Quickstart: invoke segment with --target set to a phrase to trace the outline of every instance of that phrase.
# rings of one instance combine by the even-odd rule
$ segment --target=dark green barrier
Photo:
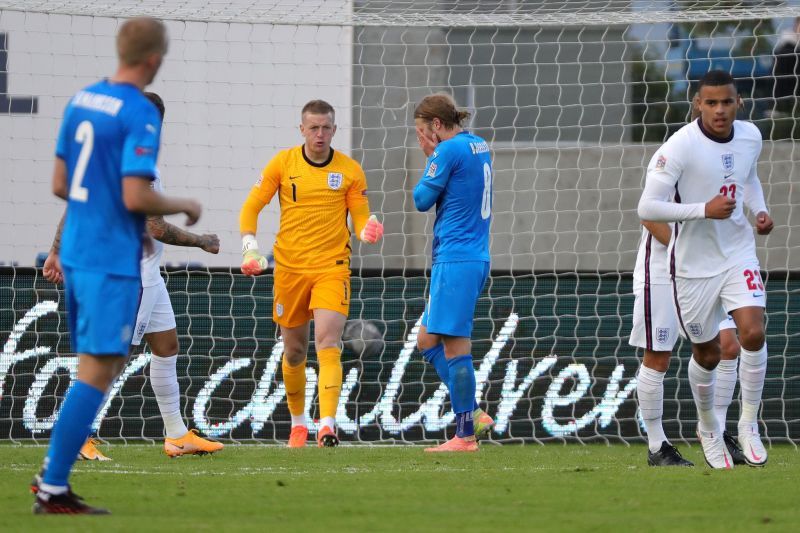
[[[495,440],[640,439],[633,380],[638,364],[636,353],[627,343],[633,301],[629,274],[562,274],[494,275],[482,296],[476,314],[473,355],[483,383],[482,405],[498,422]],[[168,272],[168,286],[177,319],[181,348],[178,370],[184,413],[191,424],[214,436],[243,440],[288,438],[289,420],[279,370],[275,327],[271,320],[271,278],[266,276],[253,280],[230,270]],[[413,327],[423,310],[426,280],[422,274],[353,278],[351,318],[375,321],[384,333],[385,349],[371,358],[345,350],[343,357],[346,380],[339,420],[343,440],[417,440],[443,438],[445,428],[450,435],[452,416],[433,369],[425,364],[413,347]],[[0,439],[46,438],[76,362],[70,351],[61,293],[32,269],[0,269],[0,340],[5,346],[0,361]],[[800,339],[797,334],[800,323],[800,280],[776,273],[768,279],[768,340],[770,352],[763,416],[768,438],[800,440]],[[147,355],[132,358],[118,391],[114,391],[98,432],[103,438],[160,439],[162,426],[153,394],[145,376]],[[681,345],[665,383],[665,427],[671,438],[693,438],[696,416],[686,376],[687,349]],[[310,417],[316,417],[316,399],[309,395]],[[729,421],[738,415],[738,402],[733,401]],[[316,369],[313,346],[308,368]]]

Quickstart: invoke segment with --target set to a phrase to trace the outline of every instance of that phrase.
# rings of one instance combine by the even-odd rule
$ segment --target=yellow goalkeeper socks
[[[297,417],[303,415],[305,410],[305,389],[306,387],[305,360],[301,364],[294,366],[289,365],[284,355],[281,365],[286,392],[288,408],[293,417]]]
[[[340,350],[336,347],[332,347],[322,349],[318,351],[319,370],[319,379],[318,383],[319,393],[319,412],[321,421],[325,419],[335,419],[339,399],[343,380]]]

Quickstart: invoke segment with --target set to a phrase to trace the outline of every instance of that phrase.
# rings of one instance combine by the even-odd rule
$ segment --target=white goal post
[[[67,99],[83,86],[114,72],[114,37],[122,19],[145,14],[166,21],[171,47],[152,90],[162,95],[167,107],[159,165],[167,192],[198,198],[206,208],[198,230],[219,234],[223,250],[215,257],[193,249],[166,247],[166,275],[182,345],[178,366],[184,416],[208,435],[239,441],[285,440],[290,426],[278,361],[282,350],[271,317],[271,277],[254,280],[241,276],[238,210],[262,168],[278,150],[302,142],[297,130],[301,105],[315,97],[330,101],[338,112],[334,146],[359,160],[367,173],[371,208],[385,222],[386,238],[378,248],[353,244],[353,296],[350,319],[370,321],[382,332],[383,344],[348,342],[343,353],[345,378],[338,419],[344,441],[411,442],[443,438],[453,420],[446,391],[413,347],[424,300],[434,217],[415,212],[411,192],[425,162],[414,137],[412,113],[415,103],[431,92],[446,91],[472,113],[468,127],[489,141],[495,165],[492,235],[492,276],[477,308],[474,349],[481,404],[499,422],[491,438],[499,442],[638,441],[642,435],[634,393],[639,356],[627,343],[632,314],[631,276],[640,232],[636,209],[646,165],[656,146],[686,122],[697,78],[710,67],[731,71],[746,102],[739,117],[755,122],[765,138],[758,169],[776,228],[769,237],[756,237],[767,286],[769,360],[762,415],[762,434],[772,441],[800,442],[800,245],[800,91],[796,77],[776,74],[776,49],[799,36],[791,32],[800,2],[622,0],[544,1],[201,0],[89,2],[74,0],[0,1],[0,344],[0,440],[46,439],[77,363],[69,347],[62,292],[41,278],[36,257],[47,251],[64,206],[49,193],[56,132]],[[161,439],[162,429],[145,354],[133,358],[96,423],[102,439]],[[680,346],[665,382],[665,429],[671,439],[693,439],[696,417],[686,375],[688,347]],[[278,226],[278,205],[269,205],[259,220],[259,240],[269,243]],[[308,370],[308,416],[316,418],[316,359],[312,348]],[[734,399],[729,424],[739,412]]]

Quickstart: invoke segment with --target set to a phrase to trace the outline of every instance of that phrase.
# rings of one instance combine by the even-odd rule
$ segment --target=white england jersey
[[[720,193],[736,200],[737,204],[731,217],[723,220],[709,219],[694,219],[672,224],[673,235],[670,247],[670,265],[676,277],[691,278],[705,278],[714,276],[735,266],[750,261],[757,261],[755,241],[752,227],[744,214],[744,189],[749,180],[758,180],[756,165],[762,148],[761,132],[750,122],[734,121],[731,137],[726,140],[716,139],[703,131],[699,119],[679,129],[654,155],[648,167],[647,178],[675,188],[674,202],[686,204],[704,204]]]
[[[633,275],[634,279],[639,282],[644,282],[652,284],[670,284],[671,280],[669,268],[668,253],[668,247],[662,244],[643,226]]]
[[[161,283],[163,279],[160,273],[160,267],[163,254],[164,244],[155,239],[151,239],[153,242],[153,251],[152,255],[141,258],[141,271],[142,287],[149,287]],[[151,182],[151,186],[156,192],[163,193],[163,188],[159,170],[156,168],[155,179]]]

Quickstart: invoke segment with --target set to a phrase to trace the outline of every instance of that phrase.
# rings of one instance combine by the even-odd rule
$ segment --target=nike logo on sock
[[[326,390],[334,388],[340,388],[339,386],[335,385],[331,386],[325,386],[325,388]]]

